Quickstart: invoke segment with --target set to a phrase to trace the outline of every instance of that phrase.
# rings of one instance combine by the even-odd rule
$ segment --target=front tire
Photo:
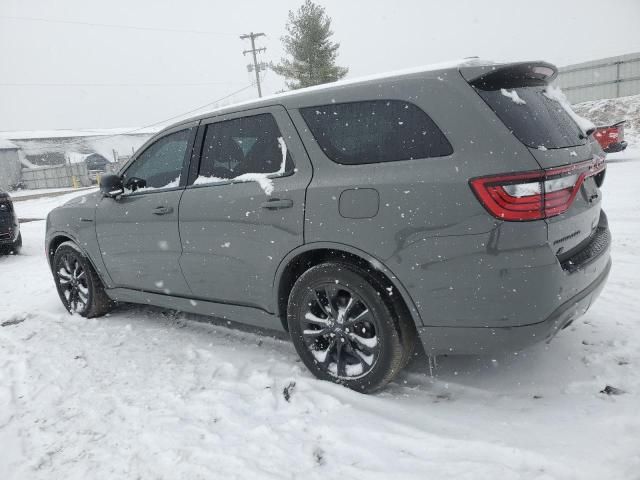
[[[354,265],[338,262],[329,262],[311,268],[301,275],[294,285],[289,298],[287,313],[289,331],[295,347],[304,364],[317,378],[341,384],[355,390],[367,393],[377,390],[390,382],[401,369],[407,358],[407,343],[402,340],[404,318],[400,318],[393,310],[392,303],[384,299],[385,291],[384,286],[366,270]]]
[[[84,317],[91,318],[104,315],[112,308],[112,302],[105,293],[103,284],[87,258],[75,244],[69,241],[63,243],[56,249],[53,260],[53,271],[54,279],[59,296],[66,309],[71,313],[76,313]]]

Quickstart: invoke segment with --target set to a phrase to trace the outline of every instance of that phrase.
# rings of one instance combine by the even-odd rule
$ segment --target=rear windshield
[[[480,95],[495,112],[500,119],[518,139],[526,145],[533,148],[543,147],[548,149],[569,147],[585,144],[587,140],[579,127],[560,103],[546,96],[544,87],[522,87],[510,89],[484,90],[477,90]]]

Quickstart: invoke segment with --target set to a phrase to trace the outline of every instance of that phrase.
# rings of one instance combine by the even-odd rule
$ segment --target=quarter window
[[[218,180],[232,180],[247,174],[285,174],[293,171],[293,162],[274,118],[270,113],[252,116],[214,123],[207,126],[201,154],[199,173],[196,183],[208,183]]]
[[[180,183],[180,178],[188,148],[191,129],[186,129],[168,135],[161,138],[144,150],[124,173],[123,180],[126,190],[135,191],[139,189],[150,188],[156,189],[177,187]]]
[[[453,151],[451,145],[440,130],[424,111],[409,102],[390,100],[378,100],[325,105],[300,109],[300,111],[311,132],[326,155],[333,161],[343,164],[363,164],[398,161],[450,155]]]

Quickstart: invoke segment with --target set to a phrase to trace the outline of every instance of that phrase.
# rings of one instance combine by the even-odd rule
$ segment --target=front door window
[[[161,138],[144,150],[129,167],[123,175],[123,183],[128,193],[136,191],[173,188],[178,187],[189,143],[190,129],[186,129],[168,135]]]

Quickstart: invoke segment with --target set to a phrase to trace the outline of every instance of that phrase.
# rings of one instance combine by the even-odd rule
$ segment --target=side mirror
[[[112,174],[106,174],[100,178],[100,190],[105,197],[113,198],[123,194],[124,192],[124,188],[122,180],[118,175]]]

